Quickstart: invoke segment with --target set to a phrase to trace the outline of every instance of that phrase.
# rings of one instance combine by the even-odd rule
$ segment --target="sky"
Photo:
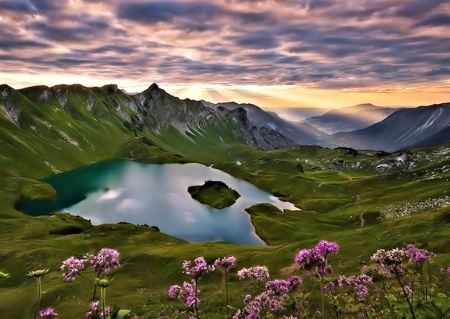
[[[417,106],[450,101],[450,1],[442,0],[0,0],[0,82],[18,88],[43,84],[48,85],[80,83],[86,86],[100,86],[113,83],[130,93],[142,91],[155,82],[168,92],[182,98],[203,99],[213,102],[226,101],[249,102],[264,107],[339,107],[369,102],[381,106]]]

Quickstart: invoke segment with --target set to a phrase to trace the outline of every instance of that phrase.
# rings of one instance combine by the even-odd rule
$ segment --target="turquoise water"
[[[243,244],[261,245],[265,243],[256,234],[249,215],[243,209],[257,203],[270,203],[281,209],[297,209],[291,203],[283,202],[267,192],[261,190],[249,183],[216,169],[199,164],[146,164],[123,160],[115,160],[95,164],[52,176],[44,180],[58,190],[58,201],[24,202],[19,205],[21,210],[35,216],[61,210],[90,219],[93,224],[126,222],[156,226],[164,233],[192,242],[213,241],[221,240]],[[194,185],[201,185],[207,180],[220,180],[242,195],[233,206],[217,210],[194,200],[187,191],[188,187]]]

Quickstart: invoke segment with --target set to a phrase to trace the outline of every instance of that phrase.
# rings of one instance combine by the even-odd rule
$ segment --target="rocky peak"
[[[106,91],[111,94],[115,94],[116,93],[118,89],[118,85],[114,84],[108,84],[103,86],[100,88]]]
[[[13,88],[5,84],[1,84],[3,85],[0,85],[0,97],[4,99],[8,98],[8,97],[14,90]]]

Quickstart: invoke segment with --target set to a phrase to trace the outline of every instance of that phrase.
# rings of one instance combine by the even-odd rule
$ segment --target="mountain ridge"
[[[314,127],[327,133],[331,134],[339,132],[346,132],[355,130],[365,128],[382,120],[397,110],[399,108],[392,108],[376,106],[370,103],[364,103],[362,104],[332,109],[324,114],[305,119],[304,122],[308,123]]]
[[[440,132],[450,125],[450,102],[425,106],[420,106],[416,108],[411,108],[399,110],[391,114],[385,119],[366,128],[349,132],[333,133],[333,138],[337,144],[357,149],[377,149],[392,152],[416,145],[431,146],[434,142],[430,140],[424,145],[419,142],[430,138],[433,136],[438,137]]]

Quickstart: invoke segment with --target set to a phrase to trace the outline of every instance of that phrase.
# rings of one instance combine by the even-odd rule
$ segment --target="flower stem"
[[[413,305],[412,305],[407,293],[406,292],[404,288],[404,286],[401,281],[399,273],[396,268],[395,270],[395,274],[397,279],[399,283],[405,298],[407,302],[410,309],[412,319],[416,319],[416,317],[414,311]]]
[[[324,318],[324,307],[325,309],[324,302],[324,297],[323,282],[321,277],[320,282],[321,293],[322,309],[322,318]]]
[[[105,300],[106,302],[106,288],[102,287],[101,288],[101,298],[102,308],[103,318],[106,318],[106,314],[105,310],[106,306]]]
[[[229,299],[228,282],[228,274],[227,269],[224,269],[225,277],[226,293],[226,309],[227,319],[231,318],[230,317],[229,312]]]
[[[194,310],[195,308],[196,317],[197,319],[201,318],[199,317],[198,306],[197,296],[198,280],[200,278],[195,277],[195,281],[194,294],[195,301],[194,306],[195,306]]]
[[[94,289],[93,294],[92,301],[95,301],[96,293],[97,284],[96,286],[94,283]],[[97,276],[97,278],[99,278],[101,273],[101,271],[98,271]],[[86,279],[86,280],[90,281],[87,279]]]
[[[41,300],[41,277],[37,277],[37,301],[34,317],[34,319],[38,318],[37,317],[39,308]]]

